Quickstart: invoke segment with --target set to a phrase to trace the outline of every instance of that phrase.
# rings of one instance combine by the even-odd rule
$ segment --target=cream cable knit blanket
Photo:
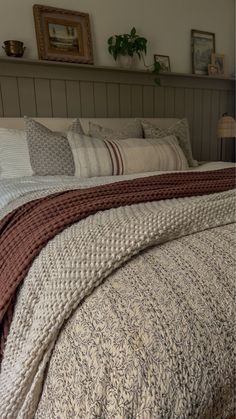
[[[185,235],[234,222],[235,218],[235,198],[233,190],[228,192],[201,197],[175,200],[171,203],[156,202],[145,204],[140,204],[99,213],[84,220],[67,229],[48,244],[43,250],[32,266],[19,295],[14,318],[7,344],[0,377],[0,418],[31,418],[35,413],[40,395],[46,365],[59,332],[64,322],[84,297],[91,293],[96,286],[115,269],[143,249],[154,244],[162,243]]]

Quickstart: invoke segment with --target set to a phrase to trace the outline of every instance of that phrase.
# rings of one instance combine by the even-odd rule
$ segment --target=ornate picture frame
[[[155,54],[154,57],[154,61],[159,63],[161,66],[161,72],[169,72],[171,71],[170,62],[170,57],[165,55]]]
[[[63,9],[47,6],[34,4],[33,9],[34,17],[39,59],[46,60],[80,63],[89,64],[93,64],[93,55],[91,34],[89,14],[80,12]]]
[[[210,32],[201,31],[193,29],[191,32],[191,39],[192,61],[192,74],[208,75],[208,65],[211,64],[211,54],[215,52],[215,34]]]

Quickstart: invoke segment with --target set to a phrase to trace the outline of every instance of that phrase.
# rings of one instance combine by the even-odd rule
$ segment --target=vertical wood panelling
[[[151,86],[143,86],[143,116],[146,117],[153,117],[154,115],[154,88]]]
[[[188,119],[190,132],[190,136],[192,145],[193,145],[193,130],[194,112],[194,89],[185,89],[185,95],[184,104],[185,102],[184,116]]]
[[[67,103],[66,90],[65,81],[63,80],[51,80],[51,89],[52,107],[52,111],[53,117],[63,117],[68,116],[67,107]]]
[[[77,81],[68,81],[67,79],[66,83],[66,87],[67,107],[68,117],[77,117],[81,116],[81,106],[80,89],[79,82]]]
[[[220,94],[220,117],[225,113],[229,111],[228,106],[228,92],[226,91],[221,91]],[[219,157],[223,160],[227,159],[226,158],[226,148],[227,150],[226,141],[228,140],[224,141],[223,140],[222,146],[223,144],[222,151],[222,156]],[[221,139],[219,142],[219,148],[221,148]],[[219,153],[220,155],[220,151],[219,149]]]
[[[0,81],[0,117],[3,117],[4,116],[3,109],[2,95],[1,86],[1,79]]]
[[[193,129],[193,138],[192,145],[193,153],[194,157],[198,160],[201,160],[201,149],[202,129],[202,90],[200,89],[195,89],[194,92],[194,108]]]
[[[228,92],[228,105],[227,107],[229,115],[233,116],[234,118],[235,114],[235,97],[233,92],[229,91]]]
[[[108,83],[107,86],[107,95],[108,113],[108,117],[119,117],[119,85],[115,83]]]
[[[131,86],[129,85],[124,84],[120,84],[120,109],[119,113],[120,117],[131,117],[132,114],[131,109],[131,101],[132,103],[131,94]]]
[[[21,116],[35,116],[36,114],[36,100],[35,93],[34,82],[33,78],[24,78],[22,77],[18,78],[19,96],[20,106]]]
[[[234,143],[235,139],[229,139],[224,141],[225,143],[225,154],[227,162],[228,160],[232,161],[232,159],[235,159],[234,152],[235,154]],[[228,114],[234,117],[235,117],[235,98],[233,92],[229,91],[228,92]]]
[[[35,92],[36,100],[37,116],[40,117],[51,117],[52,115],[52,103],[51,98],[50,81],[47,79],[40,79],[36,78],[35,81]]]
[[[7,77],[3,76],[0,78],[1,80],[1,88],[3,104],[3,112],[5,117],[19,117],[20,115],[19,93],[18,88],[17,78],[13,77]]]
[[[111,71],[104,69],[92,67],[85,68],[72,66],[64,67],[51,64],[47,66],[30,62],[21,66],[18,61],[10,61],[0,66],[0,116],[10,116],[14,117],[26,115],[44,117],[75,117],[79,116],[88,117],[175,117],[180,118],[187,116],[189,123],[194,157],[199,160],[218,159],[220,148],[220,143],[216,138],[217,120],[225,112],[235,116],[235,106],[234,85],[233,80],[170,75],[162,77],[162,85],[158,86],[154,84],[152,76],[139,72],[136,76],[135,72]],[[225,139],[223,159],[227,159],[232,151],[232,145],[230,141]]]
[[[185,90],[182,88],[175,88],[175,117],[179,118],[183,118],[185,115]]]
[[[165,90],[165,117],[174,117],[174,108],[175,104],[174,97],[174,88],[170,87],[166,87]]]
[[[107,95],[106,84],[104,83],[94,83],[94,92],[95,112],[95,117],[107,117]]]
[[[164,117],[165,113],[165,91],[164,87],[155,87],[154,96],[154,116],[157,117],[161,118]]]
[[[143,91],[142,86],[134,85],[135,86],[131,86],[131,116],[134,117],[142,117],[143,115],[143,98],[142,93]]]
[[[212,115],[211,108],[211,91],[209,90],[204,90],[203,95],[203,102],[202,107],[203,105],[202,120],[202,139],[201,156],[201,160],[209,160],[210,158],[210,147],[211,125],[211,119]]]
[[[212,109],[211,116],[211,128],[210,147],[210,159],[214,160],[218,160],[220,156],[219,155],[219,140],[217,137],[217,125],[219,117],[219,91],[216,90],[212,92],[211,99],[212,103],[211,104],[211,111]]]
[[[93,83],[91,82],[80,82],[81,102],[81,113],[82,117],[94,117],[95,113],[94,98],[94,94]]]

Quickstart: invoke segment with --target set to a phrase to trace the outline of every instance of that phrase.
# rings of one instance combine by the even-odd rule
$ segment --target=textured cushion
[[[173,170],[184,170],[188,169],[188,164],[184,154],[178,144],[177,140],[173,135],[166,138],[158,139],[142,139],[136,138],[117,140],[102,140],[87,136],[82,136],[72,132],[68,132],[68,137],[74,157],[75,165],[75,175],[81,177],[104,176],[118,175],[149,172]]]
[[[188,122],[186,118],[180,120],[176,123],[170,127],[165,129],[159,127],[147,121],[142,121],[142,124],[145,138],[160,138],[165,137],[170,135],[174,135],[177,137],[179,144],[185,155],[189,164],[189,166],[194,167],[198,165],[197,161],[193,159],[191,147],[189,128]]]
[[[141,121],[137,119],[133,119],[135,120],[129,122],[128,124],[123,127],[121,131],[114,130],[110,128],[96,124],[92,122],[89,122],[89,135],[96,138],[101,139],[111,139],[111,140],[131,138],[142,138],[143,136],[143,131]]]
[[[33,174],[30,162],[30,158],[28,148],[25,131],[21,130],[0,128],[0,178],[9,178],[26,176],[30,176]]]
[[[50,130],[41,124],[26,116],[25,121],[26,131],[30,157],[31,166],[35,175],[43,176],[48,175],[74,175],[75,170],[73,156],[68,140],[65,135]],[[80,130],[80,124],[77,119],[70,129],[73,131]]]

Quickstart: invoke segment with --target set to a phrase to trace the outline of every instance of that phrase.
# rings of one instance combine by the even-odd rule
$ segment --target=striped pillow
[[[177,138],[179,145],[183,151],[187,159],[189,166],[195,167],[198,166],[198,162],[193,159],[192,151],[191,147],[190,136],[188,120],[185,118],[183,118],[170,127],[164,129],[157,126],[153,124],[148,121],[142,121],[142,124],[145,138],[161,138],[166,137],[173,134]]]
[[[134,138],[118,140],[103,140],[87,136],[82,136],[75,133],[69,132],[68,139],[71,146],[75,164],[75,175],[81,177],[106,176],[150,172],[161,171],[184,170],[188,169],[188,164],[183,152],[179,146],[176,137],[172,136],[159,139],[144,139]]]
[[[30,159],[25,131],[16,129],[12,129],[0,128],[0,178],[9,178],[27,176],[31,176],[33,173],[31,166]]]

